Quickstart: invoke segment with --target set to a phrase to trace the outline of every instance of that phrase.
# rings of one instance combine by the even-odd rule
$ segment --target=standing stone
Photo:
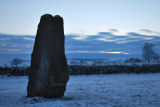
[[[38,26],[37,34],[35,40],[33,51],[31,57],[31,65],[29,75],[29,80],[27,90],[27,96],[29,97],[40,96],[50,98],[55,98],[63,96],[66,89],[66,85],[68,80],[69,80],[69,76],[68,67],[65,55],[64,48],[64,35],[63,22],[63,18],[57,15],[53,17],[52,15],[46,14],[41,17],[40,22]]]

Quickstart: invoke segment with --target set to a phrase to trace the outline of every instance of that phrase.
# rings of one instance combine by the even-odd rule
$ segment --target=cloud
[[[14,48],[13,48],[11,49],[7,49],[8,52],[15,52],[13,53],[17,52],[20,52],[22,50]]]
[[[6,46],[6,43],[2,43],[1,45],[2,47]]]
[[[5,41],[10,39],[7,37],[5,38],[0,38],[0,40]]]
[[[156,35],[160,35],[160,32],[152,31],[154,30],[145,29],[141,29],[140,31],[147,34]]]
[[[29,37],[25,37],[22,39],[34,41],[36,39]]]
[[[28,48],[33,48],[33,44],[26,44],[25,47]]]
[[[113,29],[109,29],[109,31],[113,33],[118,32],[120,31],[117,29],[111,28]]]
[[[112,35],[112,32],[98,32],[99,35],[108,35],[108,36]]]
[[[115,42],[117,40],[112,39],[102,38],[98,38],[97,40],[108,42]]]
[[[20,35],[22,36],[18,35],[14,35],[4,34],[0,34],[0,51],[1,49],[0,53],[8,53],[12,54],[13,53],[18,53],[16,54],[21,53],[26,53],[24,52],[29,51],[31,53],[33,46],[34,41],[32,39],[36,38],[34,36]],[[30,46],[26,44],[30,44],[32,46],[28,47]]]
[[[133,38],[141,40],[143,39],[146,40],[150,40],[155,38],[155,36],[153,34],[152,36],[150,35],[139,34],[137,33],[132,32],[128,33],[129,36],[127,37],[132,38]]]
[[[147,42],[153,43],[156,47],[160,47],[160,42],[159,44],[160,38],[158,35],[147,35],[135,32],[128,32],[124,34],[120,34],[118,35],[112,32],[120,32],[120,30],[116,29],[112,29],[111,31],[101,32],[98,33],[93,35],[85,35],[73,33],[71,34],[66,34],[65,37],[65,49],[66,53],[70,55],[70,57],[74,56],[75,55],[77,57],[82,54],[87,56],[88,54],[91,58],[91,54],[94,55],[92,54],[97,55],[93,57],[109,57],[108,54],[121,55],[126,55],[131,57],[131,55],[139,55],[140,58],[142,51],[143,44]],[[27,53],[31,54],[33,47],[35,36],[24,35],[20,36],[14,35],[10,35],[0,34],[0,53]]]

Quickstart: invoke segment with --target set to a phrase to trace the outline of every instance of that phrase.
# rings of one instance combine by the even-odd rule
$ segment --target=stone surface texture
[[[46,15],[41,16],[40,23],[39,23],[35,41],[33,51],[31,57],[31,63],[28,81],[27,92],[27,96],[29,97],[40,96],[50,98],[55,98],[63,96],[66,89],[66,85],[68,80],[69,80],[68,66],[67,61],[65,56],[64,41],[65,41],[64,34],[63,22],[63,18],[58,15],[57,15],[53,17],[53,16],[49,14],[44,14]]]

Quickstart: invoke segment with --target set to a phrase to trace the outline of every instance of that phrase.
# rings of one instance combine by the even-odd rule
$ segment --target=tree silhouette
[[[11,62],[11,65],[17,67],[18,65],[23,63],[23,60],[18,58],[14,58]]]
[[[142,57],[144,62],[151,63],[158,63],[160,58],[158,54],[153,50],[154,45],[150,43],[145,43],[145,44],[142,51],[143,51]]]

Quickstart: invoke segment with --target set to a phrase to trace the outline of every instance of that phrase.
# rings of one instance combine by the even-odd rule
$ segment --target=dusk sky
[[[101,32],[114,31],[114,29],[119,30],[118,34],[123,34],[127,32],[135,32],[146,33],[144,32],[140,32],[144,30],[143,29],[152,31],[156,32],[160,32],[160,20],[159,22],[160,16],[159,12],[160,10],[160,0],[0,0],[0,33],[13,34],[28,34],[35,35],[40,18],[41,15],[48,13],[53,15],[60,14],[64,19],[65,34],[69,34],[71,33],[83,35],[92,34],[96,34],[97,32]]]
[[[160,13],[160,0],[0,0],[0,57],[6,59],[4,56],[6,54],[26,54],[30,55],[33,49],[33,46],[38,24],[42,15],[47,14],[57,15],[57,14],[62,16],[64,20],[65,44],[65,52],[68,58],[102,58],[109,59],[137,57],[141,58],[142,54],[142,48],[146,42],[152,43],[156,47],[154,47],[157,52],[160,53]]]

